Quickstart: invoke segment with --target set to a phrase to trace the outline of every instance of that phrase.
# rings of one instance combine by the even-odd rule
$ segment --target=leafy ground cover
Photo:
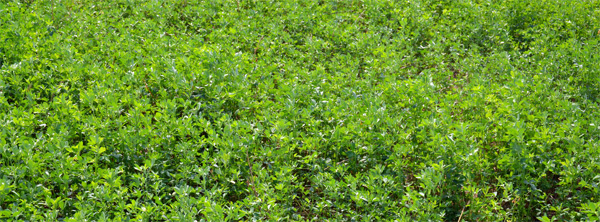
[[[600,48],[600,2],[595,0],[513,0],[309,1],[240,0],[236,1],[136,0],[101,1],[79,0],[45,1],[4,1],[0,1],[0,219],[11,220],[118,221],[122,220],[291,221],[322,220],[377,221],[594,221],[600,218]]]

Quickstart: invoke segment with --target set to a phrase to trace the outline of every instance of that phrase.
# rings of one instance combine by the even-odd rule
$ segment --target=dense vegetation
[[[0,2],[0,219],[51,221],[173,220],[192,221],[252,220],[449,221],[562,221],[599,220],[600,209],[600,0],[437,0],[375,1],[317,0],[293,1],[239,0],[235,1],[139,0],[99,1],[95,0],[14,1],[4,0]]]

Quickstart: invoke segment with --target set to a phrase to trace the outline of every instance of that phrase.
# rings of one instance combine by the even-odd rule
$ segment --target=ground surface
[[[360,1],[182,1],[74,1],[0,1],[0,9],[0,218],[12,220],[183,220],[249,220],[464,221],[566,221],[597,220],[600,213],[600,114],[598,110],[600,86],[600,1],[535,0],[511,1],[470,0]]]

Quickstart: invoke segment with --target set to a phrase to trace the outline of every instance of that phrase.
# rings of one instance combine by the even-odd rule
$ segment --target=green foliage
[[[0,1],[0,219],[20,221],[123,221],[192,220],[207,221],[339,221],[596,221],[600,216],[600,72],[600,2],[595,0],[577,1],[542,0],[506,1],[476,0],[358,1],[254,1],[121,0],[117,1],[14,1]]]

